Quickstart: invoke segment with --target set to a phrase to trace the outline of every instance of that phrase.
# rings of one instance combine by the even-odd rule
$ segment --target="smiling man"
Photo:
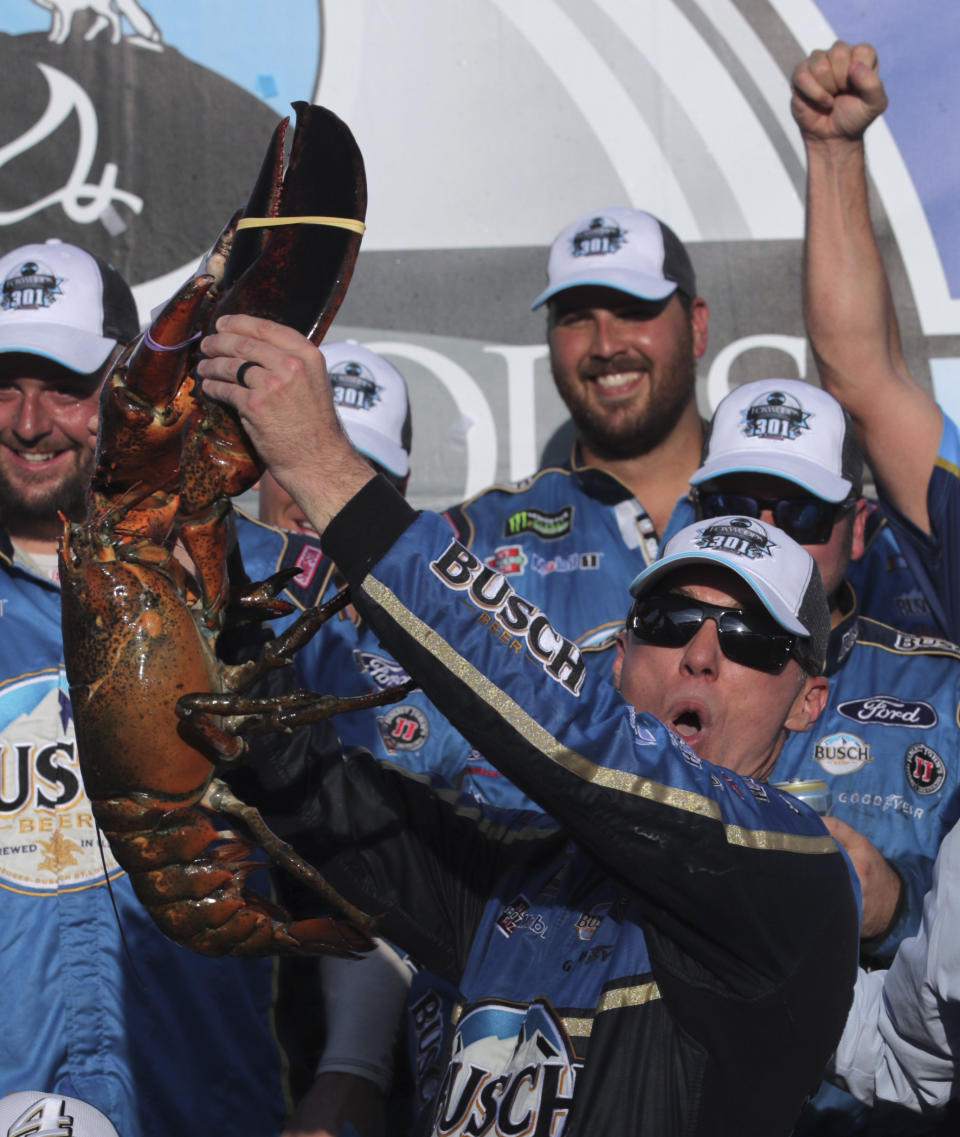
[[[666,223],[641,210],[614,206],[583,215],[564,227],[553,243],[548,260],[546,289],[534,300],[533,309],[546,308],[551,373],[576,429],[576,440],[567,461],[548,466],[519,484],[493,486],[447,513],[462,542],[507,575],[523,579],[522,590],[539,603],[563,612],[568,630],[582,647],[607,647],[613,643],[622,620],[613,590],[598,587],[598,577],[625,580],[656,557],[660,539],[672,517],[680,525],[693,518],[684,496],[700,455],[703,429],[695,398],[696,364],[707,348],[708,306],[698,294],[694,269],[684,245]]]
[[[421,779],[377,764],[369,754],[327,755],[323,778],[284,829],[350,900],[382,918],[382,934],[458,985],[461,1005],[429,1132],[448,1135],[484,1132],[628,1135],[698,1133],[785,1137],[840,1034],[856,968],[857,906],[849,866],[814,814],[763,782],[788,730],[809,728],[823,705],[829,617],[822,583],[812,558],[781,531],[745,517],[720,518],[682,530],[630,586],[634,600],[618,643],[617,692],[540,608],[453,538],[442,518],[414,512],[352,449],[336,418],[321,354],[298,333],[263,320],[228,316],[205,341],[199,371],[209,394],[233,405],[275,477],[299,502],[354,591],[357,605],[386,646],[465,735],[544,811],[492,812],[430,792]]]
[[[95,453],[89,422],[96,419],[101,382],[124,345],[139,332],[132,292],[113,267],[74,245],[52,241],[22,246],[0,257],[0,668],[0,982],[16,1004],[0,1037],[0,1093],[32,1087],[60,1096],[80,1097],[106,1114],[124,1137],[162,1137],[185,1132],[228,1133],[242,1116],[244,1131],[274,1137],[283,1126],[288,1061],[278,1039],[277,968],[273,960],[205,959],[165,939],[146,913],[107,847],[101,848],[79,766],[63,654],[56,548],[63,528],[60,513],[79,521]]]

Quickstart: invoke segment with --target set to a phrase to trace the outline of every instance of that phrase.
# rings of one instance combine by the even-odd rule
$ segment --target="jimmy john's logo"
[[[852,774],[874,759],[869,746],[857,736],[846,732],[836,732],[822,738],[816,742],[814,749],[814,758],[824,770],[834,775]]]
[[[481,561],[457,542],[452,542],[430,567],[447,587],[464,594],[470,603],[479,610],[481,620],[513,650],[519,652],[521,643],[525,643],[528,652],[548,676],[574,695],[578,695],[587,670],[578,646],[558,633],[537,606],[517,595],[505,577]]]
[[[379,401],[380,387],[367,367],[358,361],[343,361],[335,366],[330,374],[334,402],[336,406],[360,410],[371,410]]]
[[[751,559],[756,559],[772,555],[772,550],[778,546],[769,539],[767,531],[757,519],[738,517],[711,524],[698,531],[694,544],[701,549],[717,550]]]
[[[938,716],[934,707],[926,702],[918,701],[905,701],[889,695],[877,695],[866,698],[841,702],[837,708],[838,712],[845,717],[861,723],[874,723],[884,726],[902,726],[923,729],[928,729],[938,724]]]
[[[943,760],[932,748],[923,743],[916,743],[907,749],[904,760],[907,779],[910,785],[918,794],[925,795],[937,792],[945,782],[946,770]]]
[[[784,392],[772,391],[755,400],[743,413],[743,433],[748,437],[768,439],[795,440],[800,436],[801,431],[808,430],[809,412],[805,412],[796,398]]]
[[[429,736],[429,725],[425,714],[415,706],[408,703],[391,708],[385,715],[377,717],[378,727],[385,746],[389,751],[418,751],[424,744]]]
[[[529,533],[545,540],[553,540],[563,537],[571,531],[574,506],[566,506],[555,512],[546,512],[534,509],[524,509],[511,514],[506,520],[503,533],[504,537],[514,537],[524,533]]]
[[[626,241],[626,232],[617,222],[602,216],[595,216],[584,229],[579,230],[571,239],[571,252],[574,257],[605,255],[617,252]]]
[[[55,275],[46,265],[34,260],[29,260],[22,263],[7,275],[0,290],[0,306],[5,310],[34,310],[48,308],[62,295],[61,285],[63,278]]]

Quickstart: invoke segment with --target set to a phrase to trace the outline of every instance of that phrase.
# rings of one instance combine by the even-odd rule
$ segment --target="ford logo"
[[[838,705],[837,710],[845,717],[861,724],[870,723],[887,726],[902,726],[923,729],[928,729],[938,724],[938,716],[934,707],[926,702],[916,701],[905,701],[889,695],[878,695],[861,699],[846,701]]]

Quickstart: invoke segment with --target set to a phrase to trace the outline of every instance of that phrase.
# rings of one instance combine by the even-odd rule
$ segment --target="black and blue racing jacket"
[[[287,832],[349,899],[380,919],[378,931],[457,985],[459,1012],[429,1131],[434,1134],[693,1135],[787,1135],[806,1096],[813,1091],[843,1027],[856,971],[859,921],[856,886],[848,863],[815,815],[782,792],[699,759],[670,728],[628,705],[539,608],[515,594],[510,582],[457,543],[441,518],[414,514],[382,480],[374,480],[345,508],[326,531],[324,545],[354,589],[356,602],[385,645],[478,749],[493,760],[544,812],[495,812],[429,790],[422,777],[383,766],[361,750],[345,761],[332,754]]]

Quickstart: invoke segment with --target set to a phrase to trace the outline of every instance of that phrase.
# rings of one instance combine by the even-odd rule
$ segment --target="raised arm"
[[[808,165],[804,287],[804,310],[807,329],[824,388],[831,392],[851,414],[869,462],[889,501],[924,532],[930,531],[926,494],[941,435],[941,415],[937,405],[906,368],[889,285],[869,214],[864,136],[867,127],[887,108],[887,97],[878,72],[876,51],[868,44],[853,46],[838,41],[827,51],[817,51],[798,65],[793,74],[792,111],[806,146]]]

